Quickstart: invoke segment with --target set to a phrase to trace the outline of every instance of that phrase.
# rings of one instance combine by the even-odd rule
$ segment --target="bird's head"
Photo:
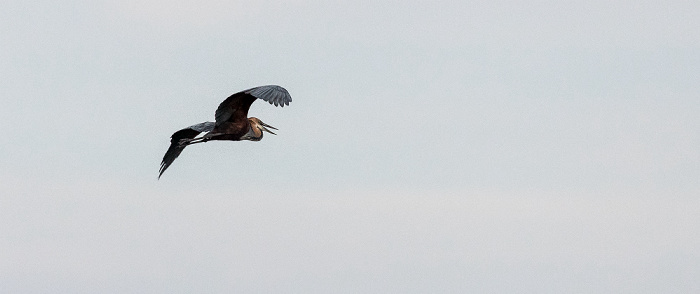
[[[249,118],[250,123],[253,128],[257,128],[258,130],[263,131],[276,135],[276,134],[268,129],[269,128],[276,130],[279,130],[274,127],[267,124],[266,124],[257,118],[256,117],[253,117]],[[261,133],[261,138],[262,136],[262,131]]]

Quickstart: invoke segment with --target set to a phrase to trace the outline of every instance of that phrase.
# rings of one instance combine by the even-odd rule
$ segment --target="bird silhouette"
[[[190,126],[175,132],[171,137],[171,143],[162,160],[159,172],[158,179],[188,145],[215,140],[242,141],[240,140],[260,141],[263,136],[263,131],[276,134],[269,129],[278,130],[255,117],[247,117],[250,106],[256,99],[261,99],[277,106],[283,107],[291,102],[292,98],[287,90],[280,86],[274,85],[266,85],[245,90],[231,95],[220,104],[215,113],[215,122],[204,122]],[[201,133],[205,134],[197,138]]]

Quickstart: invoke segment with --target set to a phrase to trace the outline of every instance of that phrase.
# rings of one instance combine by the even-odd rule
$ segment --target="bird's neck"
[[[251,124],[247,133],[241,137],[241,140],[260,141],[262,139],[263,135],[261,130]]]

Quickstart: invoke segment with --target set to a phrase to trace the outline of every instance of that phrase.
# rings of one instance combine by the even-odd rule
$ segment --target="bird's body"
[[[257,99],[261,99],[277,106],[289,105],[292,99],[287,90],[279,86],[270,85],[253,88],[233,94],[221,103],[215,113],[216,122],[206,122],[190,126],[174,133],[171,137],[171,145],[164,155],[159,172],[159,178],[163,173],[181,153],[187,145],[215,140],[239,141],[244,140],[259,141],[263,138],[263,131],[275,134],[267,128],[277,129],[264,123],[257,118],[253,117],[248,118],[247,114],[251,104]],[[197,137],[200,133],[205,133],[202,137]]]

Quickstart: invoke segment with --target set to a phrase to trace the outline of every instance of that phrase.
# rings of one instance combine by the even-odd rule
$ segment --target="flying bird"
[[[269,129],[277,130],[276,128],[264,123],[256,117],[247,117],[250,106],[256,99],[261,99],[277,106],[283,107],[293,101],[287,90],[280,86],[274,85],[266,85],[242,91],[231,95],[220,104],[215,113],[215,122],[204,122],[190,126],[173,133],[170,146],[166,152],[161,163],[158,178],[160,178],[165,171],[188,145],[205,142],[212,140],[220,140],[239,141],[243,140],[260,141],[263,136],[263,131],[277,135]],[[198,138],[200,133],[206,133]]]

